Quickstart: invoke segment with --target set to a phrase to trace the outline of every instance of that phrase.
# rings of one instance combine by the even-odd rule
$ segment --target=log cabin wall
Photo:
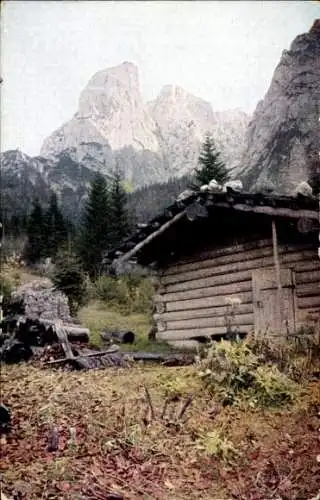
[[[155,308],[154,321],[157,326],[157,339],[167,340],[174,345],[192,346],[199,340],[208,336],[213,337],[227,334],[226,318],[230,313],[230,301],[236,302],[233,316],[231,321],[241,335],[257,329],[257,314],[259,305],[254,295],[253,284],[253,277],[262,271],[274,273],[273,243],[271,238],[257,239],[244,244],[231,245],[195,252],[188,258],[181,258],[175,263],[170,264],[160,274],[160,287],[155,300]],[[279,241],[278,251],[281,273],[287,272],[281,279],[289,279],[288,283],[284,281],[284,286],[288,286],[289,295],[284,294],[284,309],[292,308],[290,324],[286,326],[291,332],[296,331],[310,319],[318,319],[320,308],[320,262],[315,243],[306,241],[289,243]],[[276,283],[270,289],[269,298],[275,298]],[[288,297],[292,297],[292,304],[287,305]],[[271,312],[273,306],[270,302]]]

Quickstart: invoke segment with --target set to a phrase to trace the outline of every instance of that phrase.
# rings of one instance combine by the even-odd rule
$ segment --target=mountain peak
[[[139,86],[139,73],[138,68],[135,64],[131,62],[126,61],[118,65],[101,70],[94,74],[92,78],[88,81],[87,87],[94,86],[104,87],[105,86],[110,85],[110,79],[114,79],[124,86],[129,88],[133,85]]]

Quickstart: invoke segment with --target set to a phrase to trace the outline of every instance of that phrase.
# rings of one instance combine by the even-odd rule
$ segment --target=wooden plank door
[[[282,287],[280,292],[277,287],[275,267],[271,267],[253,271],[252,276],[253,305],[254,315],[255,331],[257,334],[284,335],[295,331],[295,301],[294,274],[291,269],[281,269],[281,283]]]

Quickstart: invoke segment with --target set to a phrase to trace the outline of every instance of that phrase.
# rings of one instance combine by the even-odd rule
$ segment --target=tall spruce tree
[[[62,213],[58,205],[58,201],[55,193],[51,196],[48,210],[45,212],[44,219],[45,243],[47,256],[55,257],[58,251],[66,242],[68,238],[68,229],[67,222],[64,218]]]
[[[214,141],[210,134],[207,134],[201,148],[200,154],[198,160],[199,167],[195,169],[195,187],[200,187],[201,185],[208,184],[214,178],[220,185],[227,181],[229,177],[227,169],[224,163],[220,158],[220,152],[216,148]]]
[[[110,244],[113,246],[117,246],[123,239],[129,235],[130,231],[129,215],[126,207],[127,203],[127,195],[123,185],[123,180],[119,170],[117,168],[114,173],[110,194],[110,221],[111,235]]]
[[[79,252],[84,268],[91,277],[96,277],[100,273],[102,261],[105,253],[109,249],[111,228],[110,219],[110,200],[106,180],[101,174],[97,174],[91,184],[89,192],[89,197],[84,209],[82,217],[79,244]]]
[[[42,208],[37,198],[33,203],[33,207],[31,212],[28,218],[27,225],[27,241],[25,251],[25,256],[28,262],[35,263],[45,256],[46,244],[44,216]]]

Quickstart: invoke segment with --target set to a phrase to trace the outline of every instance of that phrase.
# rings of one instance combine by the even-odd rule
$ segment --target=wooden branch
[[[53,452],[58,450],[59,444],[59,432],[57,427],[53,427],[50,432],[48,438],[48,442],[47,451],[49,452]]]
[[[145,239],[141,242],[137,244],[134,248],[117,259],[116,258],[116,263],[121,263],[126,261],[133,257],[133,256],[152,241],[160,235],[164,233],[165,231],[179,220],[183,218],[186,214],[186,210],[179,213],[170,220],[164,224],[156,231],[152,233]]]
[[[183,417],[186,411],[190,406],[192,402],[193,398],[190,395],[184,403],[181,409],[179,414],[178,415],[177,420],[181,420]]]
[[[163,419],[164,419],[166,414],[169,402],[170,402],[170,398],[166,398],[160,418]]]
[[[144,387],[146,395],[147,402],[149,406],[150,410],[151,421],[155,419],[155,413],[150,393],[147,387],[145,385]]]

